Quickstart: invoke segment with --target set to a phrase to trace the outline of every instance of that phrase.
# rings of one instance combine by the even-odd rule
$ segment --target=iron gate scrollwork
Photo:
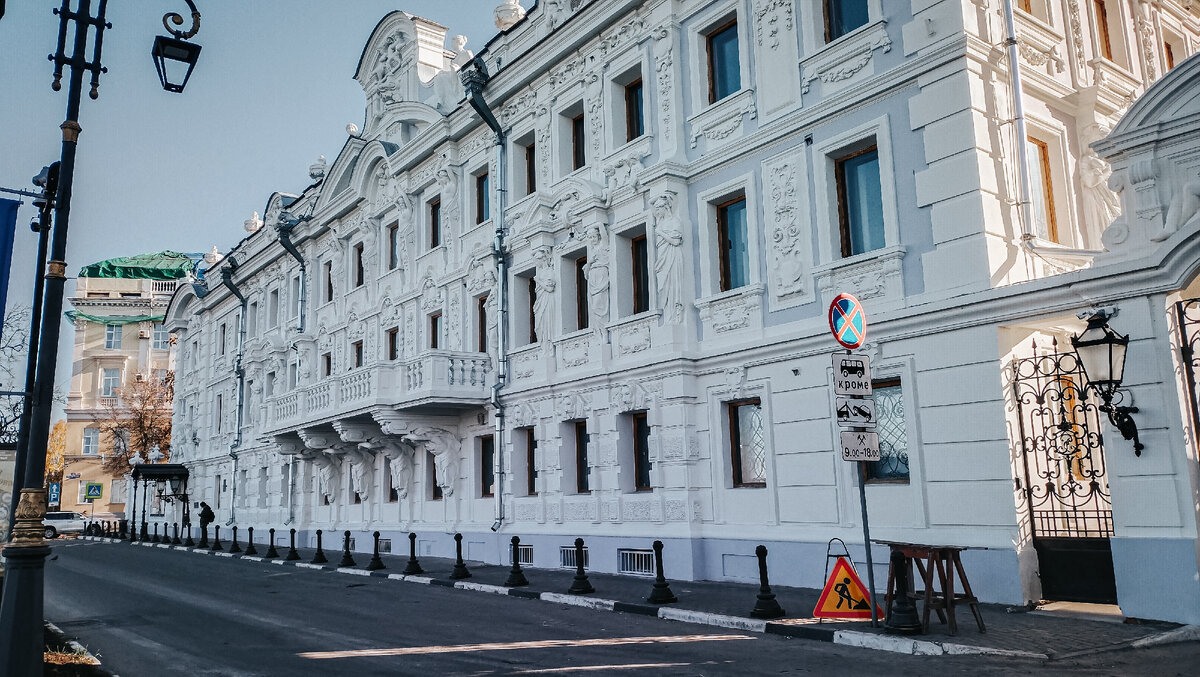
[[[1191,416],[1192,436],[1194,440],[1200,433],[1200,400],[1197,396],[1197,381],[1200,376],[1200,299],[1187,299],[1177,303],[1176,310],[1177,328],[1181,353],[1181,366],[1188,393],[1188,409]]]
[[[1084,374],[1074,352],[1060,352],[1056,339],[1049,351],[1039,350],[1035,342],[1033,356],[1013,359],[1009,375],[1016,402],[1020,437],[1014,469],[1014,484],[1023,528],[1037,550],[1044,598],[1103,602],[1116,600],[1109,539],[1113,534],[1113,519],[1098,402],[1086,391]]]

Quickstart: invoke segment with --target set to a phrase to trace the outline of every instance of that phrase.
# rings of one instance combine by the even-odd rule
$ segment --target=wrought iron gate
[[[1200,444],[1196,437],[1200,434],[1200,400],[1197,395],[1197,380],[1200,375],[1200,299],[1187,299],[1177,303],[1176,308],[1177,328],[1181,353],[1181,366],[1188,396],[1188,410],[1190,414],[1191,436]]]
[[[1061,352],[1055,340],[1050,351],[1034,347],[1034,357],[1014,359],[1010,366],[1010,378],[1017,407],[1020,439],[1014,464],[1014,486],[1018,499],[1018,512],[1037,553],[1044,599],[1108,603],[1117,601],[1109,539],[1113,532],[1113,521],[1099,414],[1096,403],[1084,387],[1084,376],[1074,352]]]

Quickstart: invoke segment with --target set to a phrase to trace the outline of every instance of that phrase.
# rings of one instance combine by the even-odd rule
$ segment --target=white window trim
[[[86,427],[83,431],[81,442],[81,455],[91,456],[99,454],[99,441],[100,433],[99,428],[93,427]],[[90,452],[88,442],[89,432],[94,432],[94,446],[92,446]]]
[[[1100,247],[1100,242],[1090,243],[1085,241],[1075,209],[1076,199],[1073,179],[1077,164],[1068,152],[1069,146],[1067,128],[1055,121],[1049,121],[1035,114],[1026,114],[1028,135],[1046,143],[1050,161],[1050,180],[1053,191],[1053,201],[1057,231],[1061,242],[1057,243],[1039,238],[1035,241],[1050,247],[1088,248],[1089,244]],[[1037,158],[1030,158],[1031,163]]]
[[[689,51],[693,56],[693,67],[684,69],[691,72],[691,108],[693,115],[738,96],[740,92],[753,89],[751,75],[752,46],[750,32],[751,17],[745,12],[743,3],[730,0],[688,19],[693,27],[688,33]],[[707,35],[713,29],[726,22],[729,18],[735,18],[738,41],[740,87],[738,91],[714,102],[709,102]]]
[[[102,368],[100,375],[100,389],[101,397],[116,397],[115,390],[120,388],[122,384],[121,369]],[[107,393],[105,392],[106,386],[107,372],[110,371],[116,372],[116,383],[111,391]]]
[[[612,75],[607,78],[602,109],[608,123],[604,135],[601,154],[605,159],[627,145],[633,144],[652,134],[650,113],[655,111],[653,98],[656,94],[656,89],[653,85],[653,78],[650,74],[654,73],[648,54],[644,49],[638,48],[623,54],[608,64],[607,72]],[[618,79],[624,80],[633,69],[638,69],[638,77],[642,82],[643,135],[627,142],[625,85],[618,84]]]
[[[769,380],[764,379],[746,382],[742,387],[735,388],[725,385],[710,387],[708,391],[710,429],[706,437],[719,446],[710,450],[711,468],[713,475],[712,486],[717,488],[714,492],[714,518],[717,523],[724,523],[730,515],[727,505],[749,496],[762,496],[767,506],[767,513],[762,515],[763,523],[769,526],[779,524],[779,478],[772,409],[772,393]],[[766,469],[765,488],[753,487],[734,487],[730,454],[731,440],[729,426],[728,405],[731,401],[758,398],[762,409],[766,450]]]
[[[818,264],[826,264],[843,260],[856,261],[862,258],[875,258],[881,253],[901,245],[889,116],[885,115],[814,145],[812,173],[815,187],[814,198],[817,223],[826,222],[826,228],[818,228]],[[885,243],[883,248],[844,259],[841,255],[841,241],[835,163],[844,150],[872,136],[878,151]]]
[[[699,224],[700,266],[703,297],[696,302],[701,303],[714,297],[735,294],[756,288],[761,293],[762,277],[761,269],[763,254],[760,239],[760,209],[754,173],[747,173],[739,175],[724,183],[698,194],[696,200],[696,216]],[[717,234],[717,217],[716,206],[739,193],[743,194],[746,203],[749,274],[749,281],[742,287],[727,291],[720,291],[720,270]],[[653,260],[650,265],[653,271]]]
[[[105,350],[122,350],[124,326],[119,324],[105,324]]]

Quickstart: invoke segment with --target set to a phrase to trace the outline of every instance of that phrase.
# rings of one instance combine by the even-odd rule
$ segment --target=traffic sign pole
[[[865,490],[866,474],[866,461],[858,462],[859,470],[860,500],[866,557],[868,594],[870,599],[871,613],[871,623],[873,628],[879,628],[878,612],[875,600],[876,589],[875,585],[868,517],[866,494]]]

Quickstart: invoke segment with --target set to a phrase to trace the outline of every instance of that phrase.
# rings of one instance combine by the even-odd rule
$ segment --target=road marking
[[[535,641],[413,647],[316,652],[304,652],[297,654],[298,657],[310,659],[327,659],[361,657],[375,657],[455,653],[576,647],[630,645],[745,640],[753,640],[758,638],[748,635],[681,635],[679,636],[652,636],[571,640],[541,640]]]
[[[611,600],[591,598],[561,593],[546,592],[541,594],[540,598],[545,601],[566,604],[588,608],[612,611],[615,605],[615,601]]]
[[[580,666],[523,670],[510,673],[516,675],[541,674],[557,674],[575,672],[610,671],[621,670],[656,669],[674,667],[681,667],[691,665],[691,663],[645,663],[641,664],[621,664]]]

